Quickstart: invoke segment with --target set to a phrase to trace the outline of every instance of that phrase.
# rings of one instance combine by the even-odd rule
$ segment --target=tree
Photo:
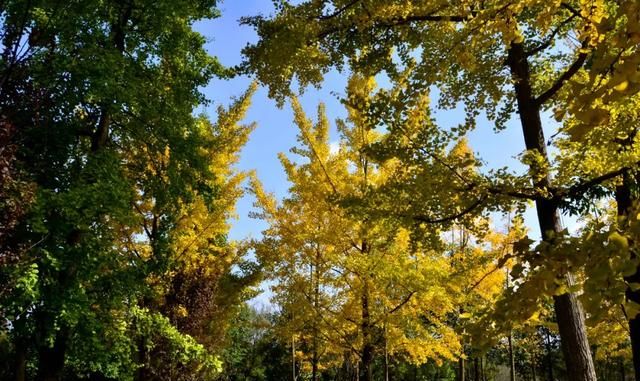
[[[329,137],[329,126],[323,107],[319,107],[317,124],[308,120],[298,102],[293,99],[295,121],[300,131],[299,138],[300,146],[291,150],[303,159],[294,161],[281,154],[281,159],[291,185],[290,196],[280,203],[266,193],[255,179],[253,187],[261,211],[255,215],[270,223],[255,251],[280,281],[274,289],[279,305],[290,314],[290,334],[310,337],[312,376],[317,377],[318,361],[322,362],[321,357],[339,359],[342,351],[354,356],[362,365],[361,378],[372,381],[374,359],[385,347],[391,355],[406,356],[411,363],[422,364],[431,358],[439,362],[454,357],[459,348],[457,336],[445,322],[455,303],[448,295],[447,276],[450,270],[448,262],[441,252],[427,246],[413,245],[409,231],[390,220],[374,218],[357,201],[371,196],[395,168],[392,164],[385,166],[375,166],[364,153],[364,148],[379,139],[379,134],[364,127],[362,116],[357,109],[349,108],[349,120],[337,122],[341,136],[339,150],[332,152]],[[352,79],[351,86],[369,88],[368,79],[357,77]]]
[[[229,206],[238,196],[238,177],[228,170],[239,147],[246,139],[247,129],[235,126],[241,116],[236,110],[222,116],[221,125],[215,126],[193,115],[195,107],[206,102],[200,90],[213,76],[224,76],[229,72],[203,50],[204,38],[192,29],[193,21],[217,16],[216,0],[169,2],[145,1],[71,2],[15,0],[3,3],[1,9],[3,55],[0,59],[1,121],[15,130],[15,163],[36,191],[15,234],[21,247],[28,248],[24,255],[25,266],[14,267],[18,286],[2,296],[2,315],[9,326],[17,360],[29,355],[28,361],[17,361],[13,374],[18,380],[25,379],[25,369],[35,368],[39,380],[70,379],[82,374],[97,378],[132,379],[145,350],[161,344],[170,350],[172,364],[195,367],[203,372],[217,372],[219,363],[205,347],[177,328],[172,320],[150,307],[150,301],[164,293],[149,285],[165,285],[172,270],[183,270],[187,266],[177,260],[176,250],[192,235],[184,223],[184,212],[193,212],[199,223],[217,222],[216,231],[200,235],[198,245],[190,247],[190,266],[195,266],[196,248],[202,253],[214,238],[228,257],[215,265],[219,265],[235,254],[225,243],[226,225],[219,222],[229,214]],[[219,253],[211,253],[204,261],[213,268],[212,258]],[[217,271],[229,273],[231,264]],[[247,109],[246,98],[238,108]],[[28,198],[18,195],[19,202]]]
[[[323,75],[332,67],[343,68],[347,63],[351,69],[371,74],[385,71],[392,80],[397,80],[407,68],[413,68],[409,87],[425,89],[435,84],[441,92],[440,106],[453,107],[462,101],[467,115],[462,131],[473,126],[481,110],[500,128],[517,112],[520,120],[527,151],[525,157],[530,169],[527,175],[533,186],[519,187],[508,184],[507,188],[491,188],[466,208],[473,209],[485,205],[486,193],[529,199],[535,202],[543,242],[553,248],[563,231],[559,217],[562,203],[629,169],[609,168],[592,178],[573,178],[569,184],[560,183],[552,177],[541,115],[550,108],[565,110],[579,118],[590,128],[599,128],[606,123],[608,114],[605,105],[638,91],[638,5],[631,1],[618,3],[611,1],[542,3],[537,1],[510,2],[500,1],[441,2],[437,1],[416,2],[348,0],[327,2],[308,1],[297,5],[279,2],[277,15],[272,19],[257,17],[245,19],[245,23],[255,26],[261,41],[246,48],[247,68],[255,72],[259,80],[270,86],[271,95],[281,100],[295,77],[302,86],[320,83]],[[571,379],[593,381],[596,377],[587,339],[582,308],[575,294],[570,290],[553,296],[565,358]],[[566,262],[560,273],[569,287],[574,287],[573,275],[568,271],[570,266]]]

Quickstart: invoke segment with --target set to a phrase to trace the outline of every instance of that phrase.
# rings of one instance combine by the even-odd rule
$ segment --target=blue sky
[[[277,156],[278,152],[286,152],[296,144],[296,128],[292,121],[293,115],[290,106],[279,109],[274,101],[268,98],[266,88],[259,88],[252,101],[252,106],[246,118],[246,123],[257,122],[257,128],[252,134],[248,143],[242,151],[239,170],[256,170],[258,176],[267,191],[275,193],[280,199],[287,194],[288,185]],[[217,57],[224,65],[231,66],[241,63],[241,50],[246,44],[256,40],[256,35],[252,28],[239,25],[238,20],[243,16],[261,14],[271,14],[273,8],[271,0],[246,0],[238,1],[226,0],[220,6],[222,17],[197,23],[195,27],[201,33],[208,38],[209,42],[206,47],[209,53]],[[326,104],[329,116],[333,119],[346,116],[337,98],[331,91],[342,91],[344,87],[344,77],[334,72],[328,76],[325,86],[321,90],[309,89],[301,98],[301,103],[310,116],[314,116],[318,103],[322,102]],[[205,96],[214,102],[206,110],[207,114],[214,116],[217,105],[230,103],[232,97],[240,95],[249,87],[252,79],[244,75],[230,80],[214,80],[204,90]],[[248,217],[247,213],[252,209],[253,199],[245,196],[238,204],[239,219],[234,222],[230,238],[237,239],[259,236],[264,224]]]
[[[239,169],[256,171],[266,190],[281,198],[286,195],[288,185],[283,171],[277,158],[278,152],[287,152],[296,142],[297,129],[293,123],[292,110],[287,106],[278,110],[274,101],[268,98],[266,88],[260,88],[253,98],[252,105],[245,122],[257,122],[257,128],[252,134],[248,143],[242,151]],[[197,23],[195,27],[201,33],[208,38],[207,49],[210,54],[217,56],[224,65],[231,66],[241,63],[241,49],[248,43],[253,42],[258,38],[252,28],[239,25],[238,20],[243,16],[262,14],[267,15],[272,14],[273,8],[271,0],[228,0],[221,3],[222,17]],[[485,120],[481,120],[477,129],[468,136],[474,151],[478,152],[489,167],[502,167],[521,168],[520,163],[514,158],[525,148],[518,121],[512,121],[506,130],[498,134],[494,133],[491,125]],[[346,77],[333,71],[327,77],[321,90],[308,89],[301,98],[301,102],[309,116],[314,116],[318,102],[324,102],[327,107],[327,114],[331,120],[346,116],[343,109],[334,93],[342,94],[346,83]],[[251,84],[251,78],[244,76],[228,80],[214,80],[204,89],[205,95],[214,102],[205,110],[209,115],[215,116],[215,106],[229,104],[233,96],[239,96]],[[265,225],[261,222],[250,218],[246,215],[252,209],[253,199],[247,196],[239,201],[237,210],[239,218],[234,222],[230,235],[232,239],[257,238]],[[448,110],[435,112],[436,120],[443,126],[455,126],[464,118],[462,110]],[[539,235],[533,211],[529,211],[526,216],[532,238]],[[570,226],[574,223],[566,221]]]

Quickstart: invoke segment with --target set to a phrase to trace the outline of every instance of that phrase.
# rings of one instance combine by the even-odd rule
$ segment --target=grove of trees
[[[640,137],[640,2],[633,0],[275,0],[272,16],[245,16],[239,23],[254,30],[258,38],[243,49],[243,64],[227,68],[209,54],[193,23],[218,17],[223,6],[216,0],[5,0],[0,5],[0,380],[71,380],[385,380],[542,380],[551,381],[640,380]],[[297,131],[297,144],[278,156],[289,187],[286,197],[277,197],[262,185],[259,173],[236,169],[241,152],[257,125],[244,123],[254,93],[263,86],[279,106],[292,106],[291,127]],[[516,127],[521,137],[520,164],[497,169],[487,164],[468,136],[481,128],[492,128],[496,135]],[[346,117],[334,121],[322,102],[311,117],[298,98],[309,86],[322,87],[329,71],[342,73],[344,92],[339,95]],[[256,81],[211,117],[196,111],[210,103],[203,93],[204,85],[244,75]],[[238,241],[228,239],[237,201],[249,197],[256,201],[251,217],[266,226],[259,237]],[[251,301],[261,287],[270,287],[271,308],[260,311]],[[461,123],[445,126],[436,114],[443,110],[456,111]],[[579,222],[564,227],[563,216]]]

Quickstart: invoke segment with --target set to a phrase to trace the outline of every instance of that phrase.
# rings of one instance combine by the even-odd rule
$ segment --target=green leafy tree
[[[3,52],[0,62],[1,120],[16,130],[16,162],[35,188],[33,202],[16,229],[20,245],[26,248],[22,267],[3,267],[3,272],[15,274],[15,286],[2,296],[2,316],[9,325],[16,365],[12,375],[18,379],[60,380],[80,375],[126,380],[135,376],[141,349],[161,341],[174,355],[168,360],[205,373],[218,371],[218,364],[205,347],[180,331],[164,315],[147,307],[147,301],[163,293],[149,286],[148,279],[165,276],[176,264],[173,245],[185,207],[199,200],[214,213],[226,213],[212,207],[223,191],[214,180],[220,167],[212,166],[210,153],[227,143],[212,137],[211,125],[193,115],[195,107],[206,102],[200,90],[211,78],[229,73],[203,49],[205,38],[191,28],[195,20],[217,17],[216,1],[71,1],[5,1],[0,8]],[[140,345],[141,337],[150,338]]]

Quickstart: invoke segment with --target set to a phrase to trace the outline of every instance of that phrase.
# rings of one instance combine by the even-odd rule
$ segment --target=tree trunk
[[[24,341],[21,337],[16,340],[15,351],[15,360],[14,364],[15,378],[16,381],[26,381],[26,367],[27,361],[26,346]]]
[[[482,356],[481,358],[480,356],[480,361],[481,379],[482,381],[486,381],[485,362],[486,362],[484,356]]]
[[[138,381],[144,381],[148,379],[147,372],[147,360],[148,354],[146,348],[146,339],[144,335],[141,335],[138,341],[137,346],[137,353],[136,353],[138,365],[139,366],[136,372],[135,379]]]
[[[38,372],[37,381],[60,381],[64,367],[67,340],[68,336],[68,330],[63,327],[57,333],[55,337],[53,346],[44,345],[39,348],[39,355]]]
[[[548,381],[552,381],[554,380],[553,373],[553,356],[551,350],[551,342],[550,337],[548,332],[546,332],[546,336],[545,341],[547,352],[547,369]]]
[[[320,283],[319,274],[320,252],[317,248],[313,272],[312,273],[312,278],[314,301],[313,299],[314,307],[314,319],[313,326],[312,349],[312,381],[318,381],[318,364],[319,360],[318,343],[318,327],[319,323],[318,321],[320,312],[319,309],[319,281]]]
[[[480,372],[479,361],[478,357],[475,357],[474,360],[474,381],[481,381]]]
[[[465,381],[465,362],[463,358],[461,356],[458,363],[458,381]]]
[[[296,363],[295,350],[296,352],[295,343],[295,337],[296,336],[292,335],[292,381],[296,381],[297,377],[296,376]]]
[[[583,311],[580,303],[573,292],[554,296],[554,304],[565,362],[569,381],[596,381],[596,375],[587,337]],[[509,49],[507,62],[515,82],[515,92],[525,143],[527,150],[535,150],[548,162],[548,155],[546,151],[545,140],[540,115],[540,106],[533,95],[528,59],[523,44],[512,42]],[[554,236],[562,231],[557,202],[546,198],[539,198],[535,201],[540,230],[544,241],[553,244]],[[551,183],[548,173],[535,182],[536,187],[543,189],[551,189]],[[565,271],[564,277],[570,286],[573,280],[569,272]]]
[[[515,374],[516,376],[515,367],[515,360],[513,348],[512,338],[512,334],[513,333],[509,332],[508,339],[509,358],[510,366],[510,381],[515,381]]]
[[[387,331],[387,324],[385,320],[384,327],[384,377],[385,381],[389,381],[389,356],[388,352]]]
[[[628,227],[628,217],[634,202],[631,190],[631,179],[626,173],[623,177],[623,183],[616,187],[615,196],[620,227],[624,230]],[[629,327],[633,364],[636,381],[640,381],[640,316],[628,316],[629,320]],[[640,303],[640,289],[635,291],[628,287],[625,291],[625,296],[628,301],[632,301],[636,303]],[[640,268],[637,268],[635,273],[630,276],[624,278],[628,284],[635,283],[640,283]],[[631,251],[630,255],[635,259],[635,253]]]
[[[361,326],[363,338],[363,344],[361,357],[362,361],[362,381],[373,381],[372,365],[373,359],[373,353],[374,349],[372,343],[370,320],[369,305],[369,297],[367,288],[365,284],[365,289],[362,296],[362,326]]]
[[[361,357],[363,373],[362,376],[362,381],[373,381],[373,373],[372,366],[374,353],[374,349],[372,339],[372,329],[369,305],[369,292],[368,279],[364,278],[363,281],[363,287],[361,299],[362,315],[361,328],[363,340]],[[369,253],[369,248],[367,242],[363,239],[361,250],[364,253]]]

